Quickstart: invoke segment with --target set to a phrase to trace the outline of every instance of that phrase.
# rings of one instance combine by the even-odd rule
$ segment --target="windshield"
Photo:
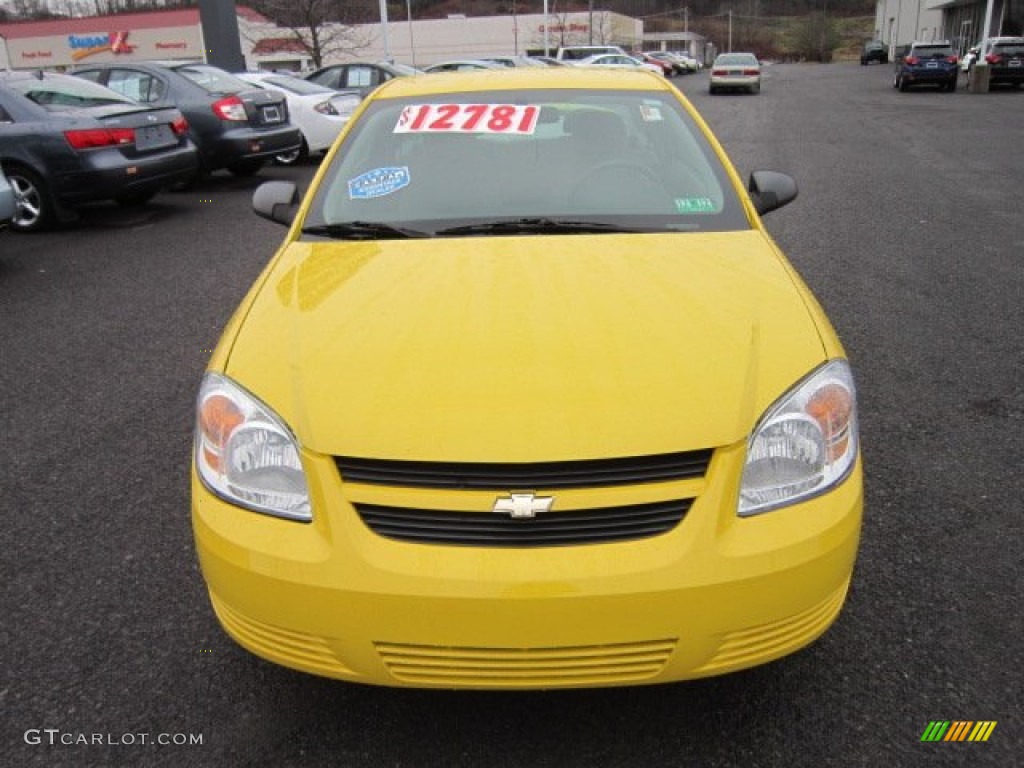
[[[57,76],[40,79],[34,77],[19,79],[8,79],[6,84],[41,106],[51,111],[73,108],[84,108],[116,104],[138,105],[114,91],[82,78]]]
[[[318,187],[303,228],[310,231],[355,222],[363,232],[369,223],[431,233],[474,225],[523,222],[526,227],[563,229],[585,225],[597,232],[613,226],[650,231],[747,229],[750,225],[726,173],[696,125],[671,93],[657,91],[575,90],[540,90],[450,94],[412,100],[383,99],[373,102],[354,127]],[[501,231],[514,234],[516,228],[504,226]]]
[[[1008,56],[1015,56],[1024,55],[1024,43],[998,43],[993,46],[993,53]]]
[[[758,66],[758,61],[754,55],[750,54],[725,54],[718,57],[714,62],[713,66],[741,66],[754,67]]]
[[[952,48],[949,46],[916,46],[911,50],[911,55],[924,59],[935,58],[945,58],[954,55]]]

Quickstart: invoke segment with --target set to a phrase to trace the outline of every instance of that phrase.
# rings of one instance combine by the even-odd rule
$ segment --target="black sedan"
[[[0,72],[0,164],[14,191],[16,207],[10,227],[19,231],[32,231],[75,218],[77,204],[111,199],[126,205],[144,203],[161,190],[193,177],[198,166],[196,147],[188,138],[188,125],[181,112],[173,108],[143,107],[104,87],[66,75],[48,73]]]
[[[302,135],[298,128],[290,124],[286,100],[280,92],[259,89],[214,66],[194,62],[162,63],[138,62],[111,62],[84,66],[75,70],[72,74],[106,86],[139,103],[155,106],[174,106],[182,111],[189,123],[191,137],[199,149],[201,168],[206,172],[226,168],[237,175],[252,175],[274,156],[301,149]]]

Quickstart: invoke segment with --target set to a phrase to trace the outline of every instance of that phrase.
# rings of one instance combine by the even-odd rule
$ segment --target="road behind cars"
[[[281,228],[249,213],[249,197],[258,180],[215,175],[191,195],[162,195],[138,210],[96,206],[76,229],[21,239],[0,235],[0,388],[8,405],[0,413],[0,484],[8,516],[0,537],[10,568],[4,583],[7,750],[13,765],[86,765],[599,765],[1013,765],[1024,748],[1020,666],[1020,519],[1024,362],[1020,217],[1014,205],[1024,150],[1019,140],[1024,94],[1006,89],[986,94],[893,91],[890,69],[853,64],[768,66],[760,98],[709,97],[704,75],[674,80],[708,120],[744,176],[758,167],[785,170],[796,178],[802,194],[765,222],[825,307],[852,358],[859,388],[867,482],[863,541],[849,601],[838,622],[820,642],[785,661],[740,675],[666,687],[515,695],[388,691],[309,678],[255,660],[224,637],[206,605],[189,530],[187,477],[195,391],[211,345],[281,239]],[[202,732],[205,742],[196,747],[28,745],[22,734],[33,727],[102,734]],[[920,735],[934,718],[999,721],[986,744],[921,744]],[[316,169],[265,167],[262,177],[306,180]]]

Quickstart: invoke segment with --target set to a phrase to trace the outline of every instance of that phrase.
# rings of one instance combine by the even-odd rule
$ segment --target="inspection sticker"
[[[394,128],[393,133],[491,133],[534,134],[541,107],[533,105],[492,104],[421,104],[405,106]]]
[[[641,118],[646,122],[659,122],[663,120],[663,118],[660,107],[646,104],[642,104],[640,107]]]
[[[370,199],[389,195],[409,185],[410,181],[410,175],[408,167],[386,167],[372,170],[362,174],[348,181],[349,199]]]
[[[675,199],[675,204],[678,212],[684,214],[714,213],[717,210],[714,201],[709,198],[703,197],[696,197],[694,198],[679,198]]]

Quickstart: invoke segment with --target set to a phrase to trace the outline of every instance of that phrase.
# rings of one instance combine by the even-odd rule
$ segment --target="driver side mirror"
[[[261,184],[253,193],[253,208],[256,214],[267,219],[287,226],[291,225],[297,212],[301,199],[297,186],[293,182],[285,181],[269,181]]]
[[[794,200],[799,193],[794,179],[786,174],[773,171],[755,171],[750,176],[748,187],[749,194],[759,215],[763,215],[786,205]]]

